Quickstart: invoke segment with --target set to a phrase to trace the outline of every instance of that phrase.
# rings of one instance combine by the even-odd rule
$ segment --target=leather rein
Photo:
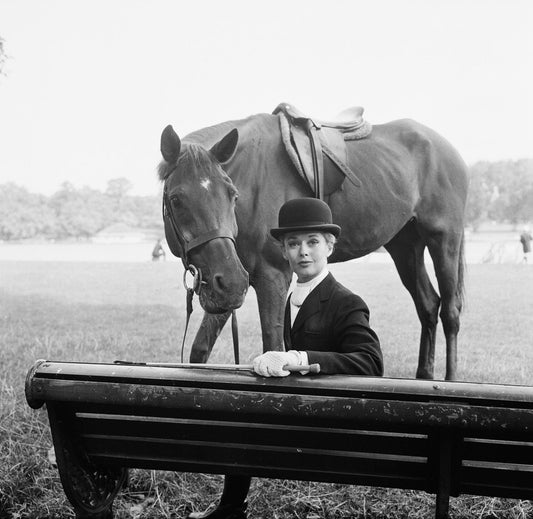
[[[235,244],[235,239],[232,233],[222,228],[213,229],[189,240],[187,240],[177,224],[176,219],[173,213],[171,199],[168,195],[165,185],[163,193],[163,200],[162,209],[165,231],[169,247],[174,255],[180,257],[184,266],[183,283],[186,290],[186,320],[184,333],[181,346],[181,362],[184,363],[184,348],[187,331],[191,315],[193,311],[193,297],[195,292],[199,297],[203,284],[207,284],[202,278],[201,269],[192,264],[189,259],[189,255],[190,251],[199,247],[212,240],[222,238],[229,239]],[[232,334],[235,363],[239,365],[239,349],[238,326],[236,314],[236,310],[232,310]],[[187,284],[187,273],[190,273],[193,279],[192,287]],[[170,240],[167,238],[171,236]]]

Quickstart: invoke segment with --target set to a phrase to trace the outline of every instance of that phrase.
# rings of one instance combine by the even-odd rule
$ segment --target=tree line
[[[466,214],[466,224],[476,230],[481,223],[488,221],[517,225],[523,223],[533,222],[533,159],[521,159],[514,161],[499,161],[495,162],[479,161],[470,168],[470,182]]]
[[[161,211],[161,198],[154,196],[133,196],[128,193],[133,186],[126,178],[117,178],[109,181],[104,192],[88,187],[77,188],[68,182],[64,182],[58,191],[49,196],[30,192],[25,188],[12,183],[0,184],[0,240],[9,241],[35,238],[54,239],[88,239],[112,224],[121,223],[137,229],[148,229],[157,230],[159,235],[163,235],[163,227]]]
[[[136,229],[154,229],[163,235],[163,226],[161,212],[161,198],[156,196],[133,196],[129,194],[133,186],[125,177],[109,180],[104,192],[88,187],[77,188],[68,182],[63,183],[58,191],[50,196],[32,193],[14,183],[0,184],[0,240],[8,241],[34,238],[57,239],[88,239],[112,224],[123,223]],[[526,222],[533,222],[533,159],[523,159],[518,161],[478,162],[470,167],[470,185],[466,213],[466,225],[475,230],[483,222],[492,221],[516,225]]]

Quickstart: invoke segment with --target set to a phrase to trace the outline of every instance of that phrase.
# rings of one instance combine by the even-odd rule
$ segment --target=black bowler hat
[[[323,232],[329,232],[338,237],[341,230],[340,226],[332,223],[332,214],[328,205],[324,202],[315,198],[300,198],[290,200],[283,205],[279,210],[278,223],[279,227],[271,229],[270,232],[275,239],[280,240],[285,233],[294,231],[303,232],[310,230],[315,230]]]

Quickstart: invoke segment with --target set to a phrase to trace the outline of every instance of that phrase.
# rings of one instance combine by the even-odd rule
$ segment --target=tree
[[[466,214],[466,222],[475,228],[481,221],[489,219],[495,221],[516,224],[533,220],[533,159],[522,159],[517,161],[479,162],[473,165],[470,170],[471,179]]]
[[[496,186],[496,193],[488,215],[494,220],[499,221],[506,221],[516,225],[520,222],[532,220],[533,216],[533,159],[523,159],[516,161],[503,161],[492,163],[487,175],[492,183]]]
[[[109,180],[107,184],[107,188],[105,193],[113,202],[114,208],[118,213],[122,209],[123,203],[133,186],[131,182],[127,179],[122,177]]]
[[[60,190],[51,196],[50,205],[55,211],[57,222],[57,238],[89,238],[108,225],[113,221],[113,212],[108,197],[99,191],[86,187],[78,190],[70,182],[63,182]]]
[[[495,186],[490,181],[488,177],[487,172],[490,166],[489,162],[479,162],[470,167],[470,182],[468,192],[468,196],[466,208],[466,224],[472,226],[474,230],[487,218],[491,200],[493,195]]]
[[[55,233],[56,223],[54,212],[48,207],[46,197],[43,195],[31,193],[24,188],[12,183],[0,185],[0,239],[5,240],[17,240],[38,237],[53,237]]]
[[[132,211],[134,210],[136,217],[136,226],[140,228],[153,228],[155,229],[160,228],[163,234],[162,205],[161,197],[151,196],[137,196],[135,197],[130,197],[129,201],[131,204]]]
[[[6,56],[4,46],[5,39],[4,41],[2,37],[0,37],[0,75],[2,74],[4,63],[5,65]]]

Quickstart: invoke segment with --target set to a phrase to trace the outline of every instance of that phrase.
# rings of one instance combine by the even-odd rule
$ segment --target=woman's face
[[[327,265],[327,258],[331,255],[333,248],[332,244],[328,243],[324,237],[323,233],[315,231],[295,233],[288,233],[284,236],[282,252],[285,259],[288,260],[290,266],[297,276],[299,282],[306,282],[311,280],[319,274]]]

